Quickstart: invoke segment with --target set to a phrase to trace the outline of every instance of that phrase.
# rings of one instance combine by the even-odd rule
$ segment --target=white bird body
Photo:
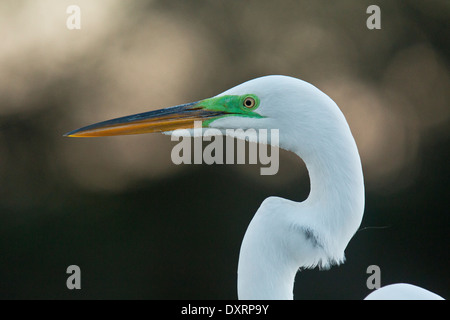
[[[402,283],[388,285],[376,290],[367,296],[364,300],[444,300],[444,298],[434,293],[420,287],[414,285]]]
[[[344,262],[344,250],[360,225],[364,209],[364,181],[361,163],[356,144],[344,115],[333,100],[311,84],[295,78],[283,76],[267,76],[248,81],[211,98],[183,105],[105,121],[72,131],[67,136],[86,137],[154,132],[171,132],[177,129],[185,129],[176,134],[193,136],[193,121],[202,121],[203,128],[216,128],[223,134],[228,134],[239,139],[257,141],[257,135],[250,138],[241,131],[234,131],[231,135],[229,129],[279,129],[279,147],[295,153],[305,162],[310,178],[310,194],[304,202],[296,202],[276,197],[269,197],[261,205],[248,227],[241,246],[238,269],[238,295],[240,299],[293,299],[293,289],[295,276],[299,268],[326,267]],[[380,295],[383,291],[372,293],[375,297]]]

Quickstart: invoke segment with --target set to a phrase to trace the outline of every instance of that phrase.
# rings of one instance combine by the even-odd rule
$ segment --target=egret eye
[[[255,99],[251,97],[247,97],[243,102],[243,104],[245,107],[250,109],[254,107],[256,103]]]

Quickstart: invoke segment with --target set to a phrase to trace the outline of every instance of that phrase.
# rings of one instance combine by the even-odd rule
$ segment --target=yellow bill
[[[63,136],[72,137],[96,137],[137,134],[159,132],[172,131],[178,129],[187,129],[194,128],[194,122],[197,121],[211,120],[222,116],[228,114],[226,111],[210,110],[204,108],[197,102],[185,104],[158,110],[131,115],[101,122],[80,128],[67,133]]]

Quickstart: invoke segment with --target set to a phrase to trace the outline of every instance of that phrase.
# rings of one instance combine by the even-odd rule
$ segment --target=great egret
[[[238,295],[240,299],[293,299],[294,278],[299,268],[312,268],[316,266],[324,268],[344,262],[344,250],[361,223],[364,209],[364,184],[361,163],[356,144],[344,115],[332,99],[311,84],[295,78],[284,76],[267,76],[251,80],[228,90],[212,98],[164,109],[109,120],[78,129],[66,134],[71,137],[91,137],[158,132],[170,132],[176,129],[187,129],[188,134],[192,135],[194,121],[202,121],[203,128],[214,128],[240,139],[246,139],[241,130],[231,133],[225,129],[275,129],[279,129],[279,147],[295,153],[305,161],[310,177],[310,193],[307,199],[300,203],[277,197],[270,197],[264,200],[247,229],[241,247],[238,268]]]

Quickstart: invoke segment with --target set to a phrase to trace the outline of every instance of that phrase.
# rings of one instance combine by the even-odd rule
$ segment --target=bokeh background
[[[5,0],[0,6],[0,299],[236,299],[236,274],[240,244],[251,218],[266,197],[275,195],[299,201],[306,199],[310,187],[306,169],[301,160],[287,152],[281,152],[280,171],[276,176],[259,176],[260,165],[174,165],[170,159],[171,148],[177,143],[160,134],[90,139],[63,138],[63,133],[94,122],[210,97],[244,81],[268,74],[287,74],[311,82],[335,100],[347,117],[361,153],[366,185],[366,211],[361,227],[346,249],[347,263],[327,271],[305,270],[296,276],[295,299],[362,299],[370,292],[366,286],[368,265],[379,265],[382,285],[398,282],[416,283],[449,299],[449,214],[450,22],[450,1],[369,1],[357,0],[335,1],[184,1],[153,1]],[[73,264],[80,266],[82,289],[71,291],[66,288],[66,268]],[[381,30],[368,30],[366,8],[373,3],[381,7]],[[81,30],[68,30],[66,7],[75,4],[81,8]]]

